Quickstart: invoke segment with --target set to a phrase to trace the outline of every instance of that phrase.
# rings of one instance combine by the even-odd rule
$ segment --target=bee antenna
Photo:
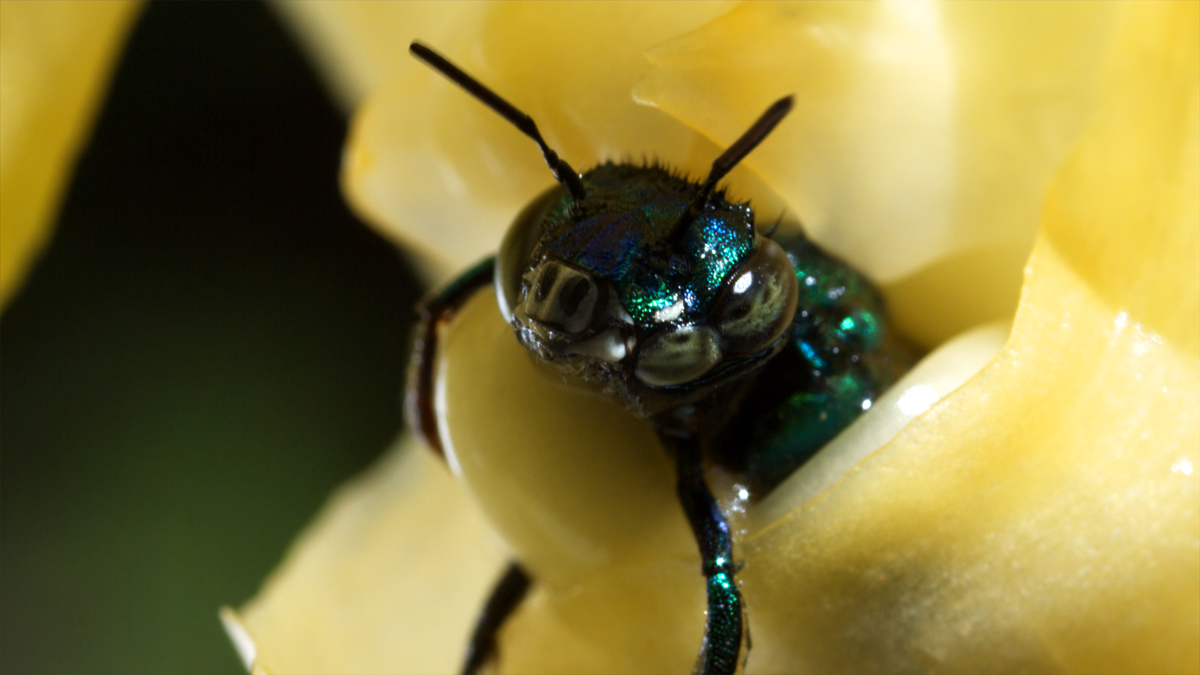
[[[702,214],[718,182],[726,175],[744,158],[760,144],[793,108],[794,98],[791,94],[773,103],[746,132],[745,132],[714,161],[707,178],[676,226],[671,236],[679,236],[698,217]]]
[[[585,199],[586,192],[578,174],[567,162],[563,160],[545,142],[532,118],[519,110],[484,85],[467,74],[436,52],[421,43],[415,41],[410,44],[410,52],[416,57],[442,74],[500,115],[537,143],[556,180],[567,188],[575,202]]]

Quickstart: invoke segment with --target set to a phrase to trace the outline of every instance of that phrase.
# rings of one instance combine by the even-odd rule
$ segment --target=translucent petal
[[[409,43],[417,38],[437,45],[477,13],[482,2],[472,3],[441,2],[436,0],[410,0],[403,2],[379,2],[375,0],[339,0],[335,2],[291,2],[277,0],[271,4],[301,39],[301,44],[313,53],[329,88],[335,93],[346,111],[353,111],[365,96],[392,81],[410,76],[412,63],[406,52]]]
[[[923,273],[891,293],[899,325],[931,346],[978,322],[1012,315],[1022,266],[1032,242],[1047,181],[1074,142],[1093,105],[1099,64],[1110,26],[1111,3],[881,2],[855,3],[751,3],[648,53],[654,66],[634,92],[638,100],[662,109],[721,144],[730,143],[769,102],[788,92],[797,95],[797,111],[746,162],[784,196],[817,241],[879,281],[891,283]]]
[[[695,547],[676,501],[673,467],[650,427],[613,403],[589,393],[571,390],[561,385],[562,376],[541,370],[514,337],[512,327],[501,317],[493,293],[479,293],[456,319],[440,353],[437,410],[451,468],[463,480],[488,519],[535,576],[553,586],[568,587],[593,570],[636,558],[666,556],[695,557]]]
[[[458,484],[426,449],[408,441],[396,447],[367,473],[336,492],[322,514],[293,546],[284,564],[276,570],[255,599],[236,613],[226,610],[225,619],[256,673],[429,673],[457,671],[481,601],[501,569],[505,555]]]
[[[92,120],[125,35],[139,5],[134,2],[5,2],[0,3],[0,150],[0,309],[16,290],[35,257],[49,238],[59,199]]]
[[[450,332],[443,364],[439,405],[459,463],[458,471],[489,520],[542,582],[504,630],[504,672],[591,673],[690,672],[703,634],[704,594],[696,548],[675,497],[671,465],[648,427],[595,397],[558,387],[533,365],[502,321],[491,297],[474,300]],[[751,531],[794,498],[805,500],[895,435],[898,425],[917,414],[894,410],[886,397],[811,463],[758,508],[729,507],[735,530]],[[899,385],[907,389],[928,390],[934,401],[976,373],[1001,346],[1008,331],[992,327],[964,337],[933,353]],[[714,472],[709,479],[727,489],[727,477]],[[757,637],[757,609],[751,608],[751,627]],[[749,673],[758,668],[755,654]],[[746,556],[747,570],[756,562]]]
[[[688,170],[712,161],[719,152],[711,143],[661,113],[635,105],[627,93],[647,67],[642,52],[667,36],[691,30],[728,9],[727,3],[699,3],[692,6],[675,3],[508,3],[484,6],[449,34],[425,40],[535,119],[547,142],[580,171],[603,159],[662,158]],[[395,59],[404,65],[404,76],[369,97],[354,118],[342,172],[346,195],[362,216],[389,235],[457,269],[495,250],[513,215],[553,181],[535,144],[497,115],[406,54],[407,42],[397,37]]]
[[[518,346],[489,294],[482,294],[466,307],[447,333],[438,396],[443,425],[452,445],[452,466],[468,490],[455,484],[446,470],[421,447],[394,454],[336,495],[252,603],[237,613],[226,611],[225,623],[256,672],[449,672],[459,664],[469,627],[507,553],[486,544],[484,517],[538,579],[531,595],[505,629],[503,649],[505,672],[688,672],[702,635],[704,600],[696,548],[675,498],[672,466],[648,427],[602,400],[557,386]],[[933,354],[905,380],[906,387],[948,390],[968,377],[995,352],[1006,331],[990,328]],[[895,434],[895,418],[884,400],[821,458],[828,464],[853,463]]]
[[[744,586],[754,642],[747,672],[862,671],[1196,672],[1200,657],[1200,231],[1200,12],[1195,3],[1117,5],[1119,30],[1094,124],[1054,182],[1008,346],[976,377],[930,407],[881,450],[876,446],[895,432],[893,416],[867,412],[854,442],[839,438],[819,462],[836,465],[845,451],[849,470],[793,482],[758,508],[727,502],[740,536]],[[520,350],[485,294],[471,303],[448,332],[439,371],[438,408],[457,472],[497,532],[544,580],[502,633],[503,668],[509,672],[688,671],[704,624],[697,558],[671,493],[670,467],[649,430],[607,405],[555,386]],[[483,525],[427,459],[419,479],[387,487],[351,488],[331,507],[240,621],[268,670],[445,670],[458,661],[472,593],[478,603],[502,555],[479,544]],[[411,608],[431,605],[429,586],[446,590],[447,615],[419,623]],[[906,382],[905,392],[924,386],[941,395],[948,373],[929,367],[928,380]],[[971,257],[948,266],[969,297]],[[382,554],[353,542],[379,542]],[[1077,38],[1050,32],[1069,47]]]
[[[1200,161],[1200,13],[1193,3],[1139,3],[1127,8],[1096,123],[1053,184],[1011,341],[991,367],[903,431],[898,440],[857,467],[836,488],[747,540],[745,590],[755,623],[755,671],[863,671],[1195,672],[1200,659],[1200,436]]]

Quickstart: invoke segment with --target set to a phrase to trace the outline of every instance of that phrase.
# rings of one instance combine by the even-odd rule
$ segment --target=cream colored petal
[[[1200,11],[1195,3],[1137,3],[1127,8],[1097,123],[1053,184],[1011,343],[985,372],[903,431],[897,441],[856,468],[836,488],[748,540],[743,580],[757,638],[753,669],[766,672],[853,671],[1195,672],[1200,665],[1200,401],[1200,161]]]
[[[594,398],[558,388],[520,350],[487,294],[470,303],[448,335],[440,396],[458,473],[472,492],[475,505],[468,504],[443,467],[419,447],[394,455],[336,496],[254,601],[238,613],[226,611],[222,620],[255,672],[448,672],[459,662],[471,619],[482,602],[502,556],[479,543],[484,539],[477,513],[483,512],[538,576],[534,592],[503,633],[505,672],[686,672],[690,667],[702,633],[704,600],[694,545],[675,500],[670,464],[647,427]],[[962,379],[994,350],[996,329],[987,329],[934,353],[907,381],[915,388],[944,389],[946,377]],[[895,429],[884,399],[864,419],[857,437],[822,458],[867,454]],[[449,607],[447,615],[429,615],[430,595],[456,591],[436,601]]]
[[[90,125],[125,36],[139,6],[136,2],[26,2],[0,1],[0,206],[0,309],[12,297],[28,269],[49,238],[59,199]]]
[[[627,93],[647,68],[642,52],[668,36],[691,30],[729,9],[726,3],[504,3],[482,6],[450,34],[426,41],[535,119],[548,143],[581,172],[600,160],[659,158],[686,169],[701,169],[720,153],[711,143],[659,112],[635,105]],[[535,144],[490,110],[406,54],[408,40],[398,36],[395,57],[405,75],[367,99],[354,118],[345,159],[342,182],[349,199],[361,215],[385,233],[445,262],[453,271],[495,250],[502,234],[518,211],[553,181]]]
[[[277,0],[271,4],[301,39],[300,43],[312,52],[328,86],[348,113],[352,111],[368,93],[378,90],[391,81],[405,78],[413,64],[406,53],[408,45],[415,38],[438,44],[480,11],[481,2],[444,2],[432,0],[411,0],[403,2],[382,2],[378,0],[321,0],[298,2]]]
[[[1190,4],[1131,9],[1098,125],[1056,183],[1012,340],[992,366],[901,432],[898,440],[855,467],[827,492],[765,527],[750,509],[742,575],[754,639],[748,672],[1007,671],[1063,672],[1194,671],[1200,651],[1200,479],[1200,368],[1194,335],[1200,320],[1197,273],[1197,90],[1197,14]],[[514,672],[623,671],[685,669],[700,627],[693,561],[665,546],[655,561],[644,549],[606,565],[564,567],[581,575],[573,587],[558,579],[517,615],[505,635],[506,667]],[[475,364],[455,375],[462,348],[448,357],[444,405],[460,457],[470,437],[475,456],[462,472],[503,535],[530,561],[567,558],[553,538],[536,534],[543,520],[529,505],[580,524],[578,532],[600,532],[567,497],[539,500],[486,482],[553,486],[582,500],[590,488],[582,469],[568,474],[553,455],[604,442],[595,430],[529,414],[547,408],[563,411],[565,394],[536,395],[506,371],[513,393],[503,396]],[[630,494],[604,482],[602,515],[620,507]],[[520,466],[519,477],[485,464],[492,456]],[[663,625],[672,625],[672,635],[638,641]],[[1054,242],[1082,238],[1066,255]],[[471,338],[485,352],[502,347]],[[653,539],[632,526],[627,537]]]
[[[526,673],[610,672],[689,672],[703,635],[704,599],[698,553],[676,497],[672,465],[649,426],[600,398],[561,386],[561,378],[536,367],[500,315],[493,295],[483,292],[466,306],[447,332],[440,363],[437,402],[443,437],[448,440],[452,466],[487,518],[539,582],[531,599],[518,611],[503,634],[504,671]],[[730,509],[735,530],[752,530],[797,499],[802,503],[897,434],[898,426],[919,413],[912,400],[900,406],[901,392],[881,398],[875,407],[768,501],[747,513],[743,503]],[[1008,333],[1005,327],[987,327],[950,342],[916,367],[901,386],[925,394],[924,405],[930,405],[978,371],[998,351]],[[710,474],[720,494],[731,495],[728,475]]]
[[[563,377],[538,368],[501,316],[493,293],[480,293],[466,306],[447,335],[440,354],[437,410],[452,469],[464,482],[492,524],[538,579],[565,589],[595,570],[633,559],[672,556],[695,557],[695,548],[675,495],[673,467],[649,425],[603,398],[558,386]]]
[[[890,441],[909,423],[982,370],[1004,346],[1010,334],[1011,326],[1002,322],[978,327],[948,341],[917,364],[883,395],[874,401],[869,414],[861,417],[825,446],[822,451],[790,476],[750,512],[751,521],[746,525],[749,530],[761,529],[813,499],[834,485],[857,464]]]
[[[1111,3],[879,2],[863,3],[752,3],[649,52],[654,67],[634,92],[638,100],[660,108],[722,144],[730,143],[769,102],[786,93],[796,94],[797,110],[746,162],[785,196],[816,240],[877,280],[891,284],[920,273],[890,294],[899,325],[930,347],[980,321],[1011,316],[1047,181],[1073,143],[1092,106],[1099,62],[1110,25]]]
[[[822,495],[778,519],[734,512],[734,527],[744,530],[742,575],[754,640],[748,672],[913,671],[1195,671],[1200,658],[1200,474],[1200,317],[1198,173],[1200,65],[1197,5],[1176,3],[1129,8],[1097,125],[1054,185],[1014,333],[1005,351],[984,372],[905,428],[894,442],[855,466]],[[544,580],[501,636],[508,672],[677,671],[690,668],[703,623],[698,561],[670,492],[670,468],[649,431],[613,409],[548,385],[508,334],[490,298],[481,295],[448,331],[437,401],[458,472],[497,529]],[[332,521],[344,509],[334,506],[242,620],[262,664],[270,663],[267,637],[300,655],[277,670],[304,670],[327,632],[352,647],[350,658],[381,649],[376,662],[397,670],[409,667],[382,635],[425,640],[431,651],[411,651],[430,671],[452,667],[461,653],[470,594],[483,598],[488,573],[463,574],[456,566],[479,546],[440,529],[428,550],[444,557],[417,566],[424,574],[394,574],[388,560],[415,561],[416,552],[382,555],[378,564],[345,541],[343,531],[398,547],[393,522],[363,504],[346,527]],[[474,579],[452,601],[458,623],[433,621],[421,633],[390,630],[386,623],[420,602],[420,584],[443,578]],[[462,504],[456,499],[406,500],[421,484],[414,479],[390,493],[382,487],[346,492],[346,502],[371,495],[405,513],[423,503]],[[421,461],[423,479],[447,489],[431,461]],[[482,527],[456,506],[431,509]],[[428,521],[405,515],[406,528]],[[368,669],[363,659],[340,669]]]
[[[427,673],[457,672],[480,604],[501,571],[506,556],[462,490],[428,450],[408,441],[401,443],[367,473],[338,491],[319,517],[293,546],[282,566],[274,572],[257,596],[236,614],[226,613],[241,653],[254,659],[254,670],[269,673]]]

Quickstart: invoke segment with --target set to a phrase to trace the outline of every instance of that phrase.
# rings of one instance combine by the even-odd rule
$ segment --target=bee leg
[[[445,287],[425,298],[418,307],[419,321],[416,331],[408,373],[405,401],[405,413],[413,430],[438,454],[444,456],[443,444],[438,432],[433,402],[434,372],[437,357],[439,329],[451,320],[474,294],[494,282],[495,259],[494,255],[475,265]]]
[[[481,613],[468,646],[466,659],[461,672],[465,675],[475,675],[497,652],[496,640],[499,629],[520,604],[533,581],[515,560],[509,566],[493,590]]]
[[[748,634],[739,590],[734,579],[735,569],[732,552],[732,540],[728,526],[704,479],[699,442],[694,439],[683,439],[662,434],[662,441],[675,450],[679,499],[690,524],[700,550],[707,591],[707,613],[705,633],[695,670],[700,675],[733,674],[740,665],[743,640],[748,643]]]

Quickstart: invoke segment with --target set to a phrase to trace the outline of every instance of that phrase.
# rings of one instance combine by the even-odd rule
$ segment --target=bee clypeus
[[[429,48],[413,42],[411,52],[509,121],[538,144],[558,184],[533,200],[508,230],[498,254],[477,265],[423,302],[407,396],[409,419],[434,450],[443,451],[432,400],[439,329],[478,291],[494,286],[501,313],[533,357],[612,399],[652,425],[675,464],[678,496],[699,548],[707,593],[707,618],[695,670],[701,674],[734,673],[748,653],[748,623],[737,582],[731,532],[704,478],[704,463],[715,462],[738,475],[757,495],[765,494],[864,411],[911,363],[913,358],[888,328],[881,296],[865,277],[818,249],[796,226],[781,222],[761,229],[749,204],[730,201],[717,183],[785,118],[794,104],[790,95],[775,102],[715,161],[703,182],[691,181],[660,165],[605,162],[580,174],[548,147],[532,119]],[[512,561],[485,605],[467,650],[464,672],[475,673],[496,653],[496,633],[534,582],[518,561]]]

